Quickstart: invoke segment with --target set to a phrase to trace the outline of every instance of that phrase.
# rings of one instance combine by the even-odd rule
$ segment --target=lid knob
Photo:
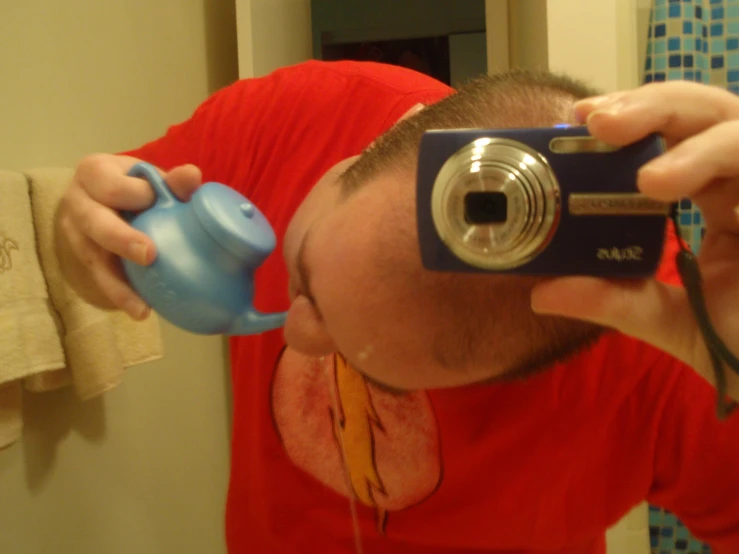
[[[249,202],[245,202],[241,204],[240,209],[244,216],[250,219],[255,215],[255,209],[253,205]]]

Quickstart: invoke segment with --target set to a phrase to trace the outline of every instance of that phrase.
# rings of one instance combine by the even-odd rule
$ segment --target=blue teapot
[[[254,272],[275,249],[276,239],[273,229],[263,214],[243,196],[223,184],[212,182],[205,183],[194,193],[189,202],[182,202],[173,194],[156,168],[146,163],[138,163],[128,172],[129,176],[147,179],[158,196],[153,206],[139,213],[126,212],[121,214],[132,226],[148,235],[156,245],[157,257],[151,265],[145,266],[123,259],[124,273],[132,286],[156,313],[174,325],[196,334],[252,335],[284,326],[286,313],[260,313],[253,306]]]

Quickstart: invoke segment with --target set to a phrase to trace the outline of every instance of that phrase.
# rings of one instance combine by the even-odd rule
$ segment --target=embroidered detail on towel
[[[13,268],[12,265],[11,250],[19,250],[17,243],[12,239],[6,237],[0,236],[0,274]]]

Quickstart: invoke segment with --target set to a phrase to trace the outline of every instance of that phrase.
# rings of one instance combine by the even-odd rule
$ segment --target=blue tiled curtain
[[[644,77],[645,83],[670,80],[691,80],[723,87],[739,94],[739,0],[653,0]],[[650,529],[652,552],[656,554],[684,553],[689,554],[710,552],[709,548],[692,537],[684,526],[673,514],[655,507],[650,507]],[[704,227],[701,213],[689,200],[683,200],[680,204],[681,234],[697,253],[703,236]]]

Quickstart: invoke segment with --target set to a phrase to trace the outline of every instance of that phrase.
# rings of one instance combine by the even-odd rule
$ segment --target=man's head
[[[425,271],[421,266],[415,215],[415,183],[418,149],[422,134],[429,129],[539,127],[570,121],[573,101],[598,93],[575,80],[547,73],[513,72],[478,78],[453,95],[400,121],[359,157],[344,161],[327,173],[306,198],[292,220],[285,237],[285,256],[291,278],[291,306],[284,332],[289,346],[315,357],[340,351],[352,365],[375,381],[397,389],[449,387],[524,374],[546,366],[570,354],[596,338],[602,330],[585,323],[533,315],[530,306],[530,292],[537,278],[480,274],[448,274]]]

